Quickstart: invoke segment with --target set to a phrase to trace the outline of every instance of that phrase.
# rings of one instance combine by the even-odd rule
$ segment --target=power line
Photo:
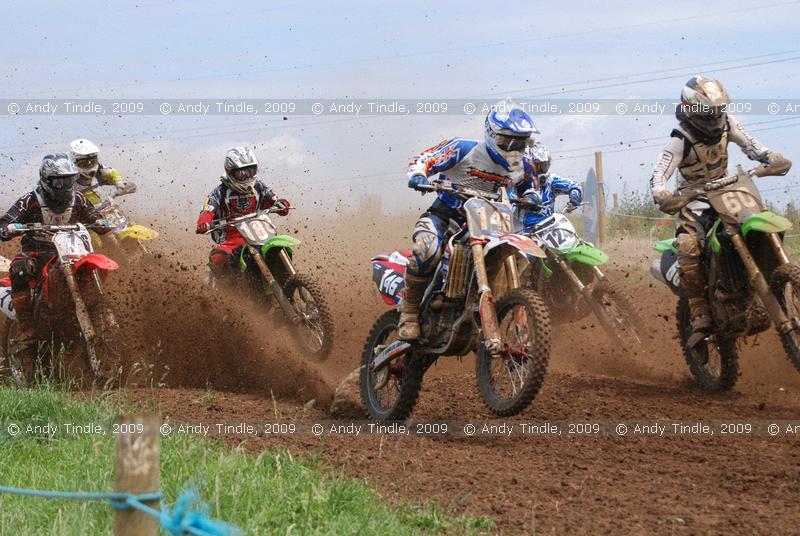
[[[286,71],[374,62],[396,59],[400,59],[481,49],[511,46],[539,41],[565,38],[609,32],[616,32],[621,30],[702,19],[732,14],[754,11],[762,11],[772,8],[799,4],[796,0],[765,5],[721,11],[717,12],[624,25],[572,32],[553,34],[513,40],[428,50],[417,52],[317,63],[293,66],[276,67],[267,69],[224,74],[204,75],[152,81],[135,81],[123,84],[100,86],[96,85],[85,87],[35,92],[30,94],[46,94],[56,92],[67,92],[130,87],[219,78],[224,79]]]

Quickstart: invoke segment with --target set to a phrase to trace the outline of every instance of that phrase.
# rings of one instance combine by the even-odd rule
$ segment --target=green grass
[[[258,455],[247,454],[217,441],[182,435],[162,438],[161,476],[166,505],[172,505],[180,493],[193,481],[203,499],[208,503],[210,516],[237,525],[245,534],[425,534],[430,533],[473,534],[494,530],[490,520],[447,515],[440,506],[409,504],[391,507],[364,482],[331,474],[314,459],[296,459],[284,453],[263,452]],[[8,436],[7,422],[3,422],[0,432],[0,485],[62,491],[109,491],[113,489],[113,437],[96,435]],[[0,494],[0,534],[84,534],[111,533],[113,510],[105,503],[31,498]],[[121,408],[118,399],[80,401],[59,390],[47,386],[33,390],[22,390],[0,387],[0,421],[73,422],[99,422],[108,425]]]

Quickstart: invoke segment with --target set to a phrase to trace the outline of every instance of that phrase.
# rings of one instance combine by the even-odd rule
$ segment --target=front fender
[[[73,266],[73,271],[77,272],[81,267],[86,266],[88,270],[92,270],[97,269],[105,271],[118,270],[119,266],[115,261],[104,255],[95,253],[93,253],[80,258]]]
[[[575,262],[591,266],[598,266],[606,263],[609,259],[608,255],[600,249],[586,243],[582,243],[564,255],[569,263]]]
[[[293,237],[286,235],[276,235],[265,242],[261,247],[261,255],[267,255],[268,251],[274,248],[284,248],[290,251],[294,246],[299,245],[301,241]]]
[[[792,227],[792,223],[787,219],[769,211],[765,211],[751,216],[741,225],[741,232],[745,237],[751,231],[755,231],[765,233],[778,233],[787,231]]]
[[[505,234],[496,237],[492,237],[484,247],[484,252],[487,256],[490,251],[499,247],[508,248],[512,248],[529,258],[546,258],[546,254],[533,239],[525,235],[513,234]]]
[[[116,235],[121,239],[132,239],[146,241],[154,240],[160,235],[157,231],[141,225],[131,225]]]

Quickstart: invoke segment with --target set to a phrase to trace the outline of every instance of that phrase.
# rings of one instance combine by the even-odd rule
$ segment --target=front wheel
[[[2,348],[4,363],[13,382],[19,387],[25,387],[36,382],[37,377],[49,377],[52,371],[49,356],[43,354],[39,360],[38,344],[21,349],[13,349],[13,339],[17,336],[18,324],[15,320],[7,319],[5,326]]]
[[[370,370],[370,364],[379,351],[397,339],[399,314],[396,310],[390,310],[381,315],[373,326],[367,338],[362,355],[362,364],[360,372],[360,389],[363,407],[369,417],[378,422],[404,421],[412,412],[420,391],[425,368],[420,355],[415,352],[410,352],[394,360],[380,371],[374,372]]]
[[[738,354],[735,338],[724,338],[718,333],[692,347],[688,346],[688,341],[692,334],[690,311],[687,298],[681,297],[678,303],[676,315],[678,333],[686,362],[697,384],[701,389],[711,391],[728,391],[732,389],[739,377]]]
[[[781,340],[788,357],[796,369],[800,372],[800,267],[793,264],[785,264],[774,270],[770,283],[771,288],[791,324],[790,328],[780,335]]]
[[[298,322],[293,328],[296,339],[302,348],[313,357],[317,359],[323,359],[327,357],[332,349],[334,336],[334,321],[321,287],[316,281],[306,274],[296,273],[288,278],[283,288],[286,296],[298,316]]]
[[[105,301],[101,301],[90,313],[92,324],[96,334],[92,341],[85,341],[87,361],[96,382],[106,389],[121,384],[122,374],[121,330],[113,312]]]
[[[641,321],[635,309],[623,292],[609,281],[600,280],[592,290],[592,297],[589,304],[607,335],[623,349],[628,350],[635,350],[641,348],[643,341],[643,331]]]
[[[504,417],[516,415],[528,407],[540,390],[547,370],[550,352],[550,321],[547,308],[535,292],[522,288],[508,291],[496,304],[497,320],[504,350],[498,355],[491,355],[482,343],[477,353],[476,372],[478,387],[485,403],[493,414]]]

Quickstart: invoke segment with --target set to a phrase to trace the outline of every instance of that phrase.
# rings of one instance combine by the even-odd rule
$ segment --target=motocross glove
[[[289,201],[285,199],[279,199],[275,202],[276,207],[280,209],[275,213],[281,216],[286,216],[290,213],[291,206]]]
[[[569,193],[569,203],[577,207],[583,202],[583,198],[582,191],[577,188],[572,188]]]
[[[422,191],[417,187],[422,186],[427,186],[430,184],[427,177],[421,174],[417,174],[410,177],[408,181],[408,187],[415,190]]]
[[[541,208],[542,202],[541,195],[536,190],[530,189],[524,192],[523,196],[527,201],[533,205],[529,209],[533,210],[537,210]]]
[[[198,222],[197,225],[196,230],[196,234],[205,234],[209,232],[211,228],[210,223],[206,222]]]
[[[0,227],[0,240],[9,240],[15,236],[19,234],[17,224],[12,223],[5,226]]]

